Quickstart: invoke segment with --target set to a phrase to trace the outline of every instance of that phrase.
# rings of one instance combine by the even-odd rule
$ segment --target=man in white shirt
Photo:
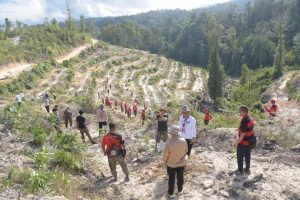
[[[108,115],[103,105],[101,105],[99,111],[98,110],[99,124],[99,136],[102,133],[104,125],[105,126],[107,126],[108,119]]]
[[[20,105],[21,107],[22,98],[19,92],[18,92],[16,96],[15,97],[16,101],[19,107]]]
[[[192,117],[190,113],[190,109],[186,105],[182,107],[182,114],[184,114],[180,117],[179,124],[178,126],[180,127],[182,136],[186,141],[188,146],[188,150],[187,154],[190,159],[190,156],[193,145],[193,139],[196,139],[197,129],[197,123],[194,117]]]

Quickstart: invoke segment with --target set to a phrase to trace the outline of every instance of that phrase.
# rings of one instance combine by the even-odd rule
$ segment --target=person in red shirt
[[[249,175],[250,173],[250,168],[251,148],[251,139],[255,139],[254,132],[254,120],[251,119],[249,115],[249,108],[246,106],[241,106],[239,110],[242,117],[238,131],[238,139],[236,143],[235,144],[235,148],[237,148],[237,155],[238,169],[236,172],[237,175],[242,175],[245,173]],[[246,166],[245,170],[243,167],[243,163],[245,159]]]
[[[208,108],[205,108],[204,122],[205,126],[206,124],[207,126],[212,119],[212,115],[209,110]]]
[[[128,118],[132,118],[131,117],[132,110],[130,106],[129,105],[127,112],[127,113]]]
[[[138,109],[136,104],[134,104],[133,107],[133,112],[136,118],[137,114],[137,109]]]
[[[109,108],[112,108],[112,100],[110,100],[109,103]]]
[[[126,152],[125,147],[125,142],[122,138],[122,136],[116,133],[116,125],[110,122],[109,127],[109,133],[108,133],[103,137],[101,146],[104,153],[104,155],[108,157],[109,166],[114,179],[112,180],[117,181],[117,174],[116,167],[118,163],[119,163],[126,177],[125,176],[125,181],[128,182],[129,180],[129,173],[127,165],[125,161]]]
[[[108,106],[109,106],[110,99],[106,96],[105,101],[105,105]]]
[[[266,111],[269,113],[270,117],[276,117],[278,108],[277,104],[276,106],[276,101],[275,100],[271,100],[272,107],[271,105],[270,109],[267,108],[267,106],[265,106]]]

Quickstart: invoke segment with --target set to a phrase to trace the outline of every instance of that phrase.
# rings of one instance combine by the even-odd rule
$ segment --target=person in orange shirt
[[[204,124],[206,125],[210,124],[209,123],[212,119],[212,115],[208,108],[205,108],[204,113],[205,111],[204,120]]]
[[[271,100],[271,102],[272,106],[268,109],[266,106],[264,107],[268,113],[269,113],[270,117],[276,117],[278,109],[278,105],[277,107],[276,102],[275,100]]]

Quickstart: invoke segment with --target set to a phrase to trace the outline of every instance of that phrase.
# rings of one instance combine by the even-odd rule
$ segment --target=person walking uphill
[[[125,181],[128,182],[129,180],[129,173],[127,165],[125,161],[126,152],[125,147],[125,142],[122,138],[122,136],[116,133],[116,125],[110,122],[109,127],[109,133],[108,133],[103,137],[102,142],[102,149],[104,153],[104,155],[108,157],[109,166],[112,174],[114,178],[113,180],[115,181],[119,180],[117,178],[117,174],[116,167],[118,163],[119,163],[125,175]]]
[[[160,108],[159,112],[156,116],[157,123],[157,127],[156,144],[156,149],[157,151],[157,146],[160,142],[161,141],[161,137],[163,138],[163,142],[166,142],[168,138],[168,121],[169,117],[164,108]]]
[[[243,173],[250,174],[250,165],[251,151],[252,145],[256,145],[256,142],[253,129],[254,129],[254,121],[250,118],[249,114],[249,110],[247,106],[241,106],[239,110],[240,114],[242,117],[239,128],[239,135],[237,142],[236,141],[235,146],[237,149],[237,158],[238,168],[237,175],[243,175]],[[244,157],[246,163],[246,167],[244,170],[243,167]]]
[[[182,114],[183,114],[180,118],[179,122],[179,126],[181,130],[182,136],[186,141],[188,146],[188,150],[187,154],[190,159],[191,152],[193,145],[193,140],[196,139],[197,129],[197,123],[195,119],[190,113],[190,109],[186,105],[182,107]]]
[[[92,144],[96,144],[96,143],[91,137],[88,129],[86,123],[85,117],[83,117],[83,112],[81,109],[79,112],[79,116],[76,117],[77,126],[79,131],[80,131],[82,140],[83,140],[83,143],[85,143],[85,138],[84,134],[86,134],[87,135],[89,139]]]
[[[204,124],[206,125],[210,124],[209,123],[212,119],[213,118],[211,113],[210,112],[208,108],[205,108],[204,112],[205,112],[204,120]]]
[[[169,177],[168,186],[168,194],[170,197],[174,197],[175,177],[177,173],[177,178],[178,194],[183,194],[184,174],[184,168],[187,164],[187,162],[186,155],[188,151],[188,147],[186,141],[182,138],[180,136],[180,131],[181,129],[177,126],[173,125],[170,129],[170,133],[171,137],[169,141],[167,143],[163,152],[163,160],[165,163],[167,167],[167,172]]]
[[[61,119],[59,111],[58,105],[55,105],[53,109],[52,110],[53,113],[55,118],[55,122],[54,127],[57,131],[57,133],[60,133],[58,134],[62,133],[61,126]]]
[[[18,91],[15,97],[17,103],[20,108],[22,101],[22,97],[20,93]]]
[[[98,110],[99,124],[99,134],[101,134],[103,130],[103,127],[106,126],[107,126],[108,119],[108,115],[103,105],[101,105],[99,111]]]
[[[70,108],[66,108],[64,112],[64,117],[65,127],[68,128],[69,123],[72,128],[73,123],[72,125],[72,110],[71,112]]]
[[[45,94],[44,99],[44,104],[45,108],[48,113],[50,112],[50,98],[48,94]]]

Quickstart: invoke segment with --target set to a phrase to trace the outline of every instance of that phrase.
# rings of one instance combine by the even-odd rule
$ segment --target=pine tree
[[[250,70],[249,69],[247,65],[248,64],[243,64],[242,66],[241,73],[240,82],[242,86],[244,86],[248,83],[249,83]]]
[[[283,74],[284,60],[285,49],[283,32],[282,27],[282,22],[280,22],[280,31],[279,40],[275,56],[274,65],[275,67],[274,78],[278,78],[282,76]]]
[[[209,70],[208,86],[209,92],[210,97],[213,99],[214,103],[216,103],[218,98],[222,97],[223,95],[223,89],[224,75],[224,71],[220,63],[219,54],[219,42],[218,33],[217,31],[213,31],[210,38],[210,43]]]

